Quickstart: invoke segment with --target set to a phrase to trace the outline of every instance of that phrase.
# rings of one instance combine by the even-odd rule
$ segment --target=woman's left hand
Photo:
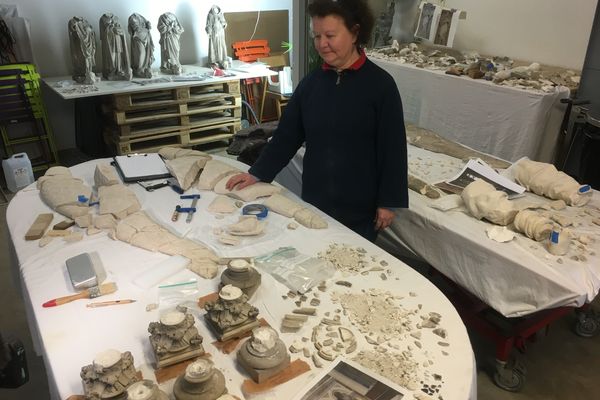
[[[386,208],[381,207],[376,209],[375,224],[375,230],[381,230],[386,228],[390,226],[395,216],[395,212],[391,210]]]

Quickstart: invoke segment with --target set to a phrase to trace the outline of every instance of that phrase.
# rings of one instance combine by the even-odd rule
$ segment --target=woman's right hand
[[[252,175],[248,173],[241,173],[231,177],[226,184],[226,189],[231,191],[235,189],[240,190],[257,182],[258,182],[258,179]]]

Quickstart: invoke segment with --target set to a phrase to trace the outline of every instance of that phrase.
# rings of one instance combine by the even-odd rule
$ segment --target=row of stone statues
[[[128,29],[131,39],[130,48],[132,52],[130,56],[124,31],[117,16],[107,12],[100,18],[99,25],[100,39],[102,51],[102,76],[109,80],[130,80],[132,76],[142,78],[152,78],[151,66],[154,61],[154,44],[150,30],[152,24],[141,15],[135,12],[128,18]],[[97,80],[94,74],[96,45],[95,33],[90,23],[82,17],[74,17],[68,22],[68,27],[73,68],[73,78],[77,83],[93,84]],[[166,12],[159,17],[157,28],[160,33],[161,62],[160,69],[163,73],[179,75],[183,72],[179,59],[180,49],[180,37],[184,30],[174,13]],[[227,51],[224,32],[227,25],[221,9],[215,4],[207,15],[206,31],[209,36],[209,63],[221,67],[225,65],[227,58]]]

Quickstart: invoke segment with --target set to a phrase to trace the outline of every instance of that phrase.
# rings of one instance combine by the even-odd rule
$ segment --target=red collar
[[[349,67],[345,69],[347,70],[357,70],[361,68],[363,66],[367,59],[366,54],[363,48],[359,48],[359,59],[358,59]],[[335,70],[336,68],[326,63],[322,63],[322,69],[325,70]]]

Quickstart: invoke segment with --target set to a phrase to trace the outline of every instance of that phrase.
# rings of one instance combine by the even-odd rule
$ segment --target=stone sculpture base
[[[211,359],[211,353],[205,353],[199,357],[186,360],[163,368],[155,369],[154,374],[156,381],[159,385],[170,380],[175,378],[181,375],[185,372],[187,366],[199,358]]]
[[[156,368],[161,368],[176,364],[180,362],[201,356],[205,353],[203,346],[200,344],[194,345],[184,350],[178,352],[170,353],[161,356],[155,353],[156,363]]]
[[[260,326],[260,322],[256,319],[252,320],[246,322],[231,328],[223,330],[219,327],[209,318],[208,314],[205,314],[205,319],[210,327],[217,336],[217,337],[220,342],[224,342],[233,339],[239,338],[248,333],[252,331],[256,327]]]
[[[259,287],[261,282],[261,275],[254,268],[250,268],[246,271],[239,272],[226,269],[221,276],[221,287],[225,285],[230,284],[239,288],[240,288],[250,299]]]
[[[184,376],[177,377],[173,387],[173,394],[176,400],[214,400],[227,393],[227,390],[225,386],[225,379],[223,374],[220,370],[215,370],[209,381],[198,384],[191,383],[185,380]]]
[[[283,370],[260,383],[256,383],[255,381],[249,379],[244,381],[242,385],[242,391],[246,397],[250,397],[255,394],[266,392],[297,377],[306,372],[310,371],[310,366],[304,360],[297,359],[292,362]]]
[[[238,362],[250,376],[252,380],[258,383],[264,383],[268,379],[276,375],[287,368],[290,364],[291,359],[289,354],[286,354],[284,360],[278,365],[272,368],[264,369],[256,369],[249,365],[243,357],[237,357]]]
[[[251,331],[248,331],[241,336],[237,338],[230,339],[226,341],[216,341],[211,344],[224,354],[229,354],[235,350],[238,346],[241,340],[247,337],[251,337]],[[259,326],[270,326],[267,321],[263,317],[259,321]]]

